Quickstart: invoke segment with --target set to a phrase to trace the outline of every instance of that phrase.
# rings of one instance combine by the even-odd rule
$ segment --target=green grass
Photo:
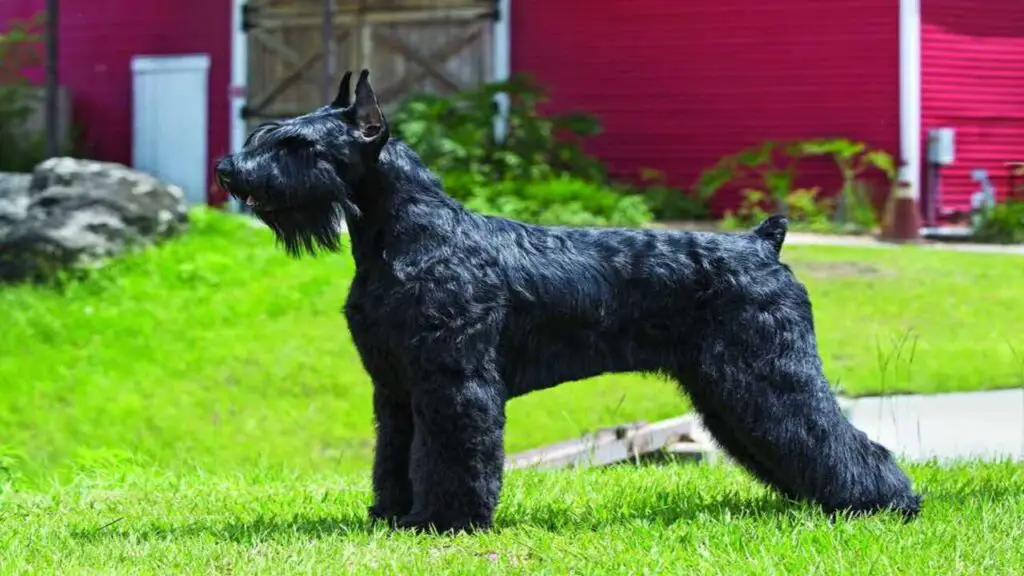
[[[359,363],[340,310],[353,267],[347,254],[297,262],[279,253],[266,230],[249,226],[236,217],[206,211],[195,213],[192,231],[181,239],[113,263],[89,281],[68,284],[61,290],[34,287],[0,288],[0,460],[28,482],[55,475],[64,479],[107,462],[128,460],[165,470],[211,469],[231,471],[283,467],[302,473],[364,471],[371,454],[370,385]],[[1024,306],[1020,306],[1024,259],[1013,256],[952,253],[909,248],[889,250],[792,246],[783,253],[811,290],[822,351],[829,376],[848,392],[871,393],[900,390],[930,392],[1016,386],[1024,381]],[[653,420],[677,415],[688,407],[671,383],[637,375],[615,375],[569,384],[511,402],[507,449],[512,452],[579,435],[586,430],[637,419]]]
[[[371,444],[370,385],[361,368],[340,311],[353,266],[346,254],[294,262],[276,250],[267,232],[224,214],[197,211],[190,234],[152,250],[118,260],[89,279],[60,288],[0,287],[0,573],[339,572],[367,573],[512,572],[595,573],[1007,573],[1023,563],[1024,466],[1005,464],[911,467],[912,474],[928,496],[924,518],[908,527],[886,517],[831,524],[812,508],[784,504],[732,467],[684,465],[558,473],[513,472],[507,480],[495,533],[442,539],[388,533],[365,524]],[[882,250],[791,246],[783,254],[811,290],[825,369],[848,393],[966,390],[1024,385],[1024,306],[1020,306],[1024,258],[912,249]],[[636,375],[615,375],[574,383],[514,400],[509,407],[508,451],[517,451],[623,421],[672,417],[688,408],[671,383]]]
[[[0,572],[41,574],[112,573],[364,574],[515,573],[589,574],[662,573],[685,574],[1012,574],[1024,568],[1024,489],[1024,465],[998,464],[962,464],[946,470],[929,464],[909,468],[927,498],[921,519],[906,525],[892,515],[830,522],[816,508],[782,502],[732,467],[681,465],[550,473],[520,472],[509,475],[494,532],[446,537],[392,533],[368,525],[364,512],[370,495],[365,477],[266,474],[243,477],[169,477],[133,469],[109,469],[65,486],[0,496]]]
[[[849,395],[870,395],[900,392],[931,393],[993,389],[1024,386],[1024,284],[1024,258],[1019,255],[957,252],[913,247],[891,249],[796,246],[784,248],[783,257],[809,289],[813,304],[817,335],[827,375]]]

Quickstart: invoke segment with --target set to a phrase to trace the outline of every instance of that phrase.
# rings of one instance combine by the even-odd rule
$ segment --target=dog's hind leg
[[[690,398],[696,409],[701,415],[702,424],[730,457],[761,481],[773,487],[786,498],[792,500],[800,499],[799,493],[790,486],[785,477],[769,467],[768,463],[762,460],[757,453],[744,443],[741,437],[735,434],[728,419],[721,417],[722,410],[714,406],[710,402],[691,393]],[[691,392],[697,391],[691,387]]]
[[[502,485],[504,462],[503,438],[505,421],[503,388],[500,383],[485,379],[461,380],[435,377],[418,384],[413,393],[413,411],[416,430],[411,465],[414,499],[413,510],[397,523],[401,527],[444,532],[490,528]]]
[[[787,494],[815,501],[827,511],[871,512],[894,508],[910,518],[917,515],[921,503],[911,488],[910,481],[887,450],[869,439],[843,416],[823,374],[817,352],[807,295],[792,290],[776,295],[772,307],[741,299],[715,308],[714,321],[709,323],[699,354],[697,379],[688,383],[700,411],[702,403],[721,431],[728,429],[721,442],[725,449],[740,447],[735,458],[750,468],[755,475]]]
[[[682,388],[687,391],[691,402],[701,417],[702,424],[726,453],[735,461],[761,481],[773,487],[785,497],[792,500],[800,499],[799,493],[788,484],[785,477],[774,470],[748,445],[744,442],[742,437],[734,432],[730,419],[723,416],[723,412],[727,411],[729,407],[716,405],[716,397],[708,392],[707,387],[693,384],[698,381],[697,372],[687,365],[685,368],[672,371]]]

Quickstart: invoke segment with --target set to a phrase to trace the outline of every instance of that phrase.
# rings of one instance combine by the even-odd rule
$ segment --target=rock
[[[119,164],[66,158],[52,158],[38,165],[32,175],[17,176],[7,182],[10,188],[25,187],[24,200],[16,191],[5,195],[15,200],[0,201],[0,281],[47,280],[66,269],[92,266],[136,246],[150,245],[181,232],[187,226],[187,206],[181,189]],[[14,215],[4,220],[6,212]]]
[[[29,201],[29,187],[32,175],[22,174],[0,173],[0,238],[4,237],[13,226],[26,218]]]

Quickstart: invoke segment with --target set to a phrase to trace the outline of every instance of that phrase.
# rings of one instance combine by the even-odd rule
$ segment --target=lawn
[[[0,466],[27,488],[126,461],[170,474],[203,470],[222,472],[286,469],[302,474],[365,472],[371,453],[370,385],[360,366],[340,311],[353,266],[347,254],[294,262],[275,249],[267,231],[218,212],[196,212],[190,235],[156,249],[117,261],[88,281],[69,284],[61,290],[26,287],[0,289]],[[908,390],[927,392],[1018,386],[1024,383],[1023,259],[1012,256],[951,253],[910,248],[889,250],[791,246],[782,253],[811,291],[827,373],[848,393],[860,394]],[[516,451],[574,436],[595,427],[639,419],[653,420],[677,415],[688,408],[671,383],[635,375],[617,375],[579,382],[512,401],[509,411],[508,451]]]
[[[664,573],[685,574],[1012,574],[1024,567],[1024,489],[1024,466],[963,464],[948,469],[926,464],[909,468],[926,497],[923,515],[910,525],[888,515],[832,523],[814,508],[781,501],[730,466],[682,465],[550,473],[520,472],[510,474],[493,533],[448,537],[392,533],[368,526],[364,513],[369,496],[366,475],[307,476],[276,473],[231,477],[202,476],[172,477],[130,467],[112,467],[64,486],[0,495],[0,567],[3,573],[132,573],[136,574],[201,573],[278,574],[304,573],[403,574],[473,573],[588,574]]]

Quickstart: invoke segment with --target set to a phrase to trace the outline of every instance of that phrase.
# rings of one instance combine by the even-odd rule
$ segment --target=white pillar
[[[232,0],[231,37],[231,64],[229,98],[230,137],[230,152],[235,153],[241,150],[247,134],[246,122],[241,115],[246,102],[247,70],[248,72],[247,35],[242,29],[242,14],[245,0]],[[240,206],[236,200],[232,198],[230,202],[233,210],[239,211]]]
[[[910,184],[910,190],[915,200],[919,201],[921,197],[922,151],[921,58],[921,0],[899,0],[899,45],[900,139],[900,157],[906,164],[900,171],[900,179]]]
[[[511,71],[510,34],[510,0],[498,0],[499,18],[493,24],[492,72],[494,81],[498,82],[509,80]],[[498,98],[499,115],[495,122],[495,132],[498,139],[503,139],[505,134],[509,104],[508,96],[502,93]]]

